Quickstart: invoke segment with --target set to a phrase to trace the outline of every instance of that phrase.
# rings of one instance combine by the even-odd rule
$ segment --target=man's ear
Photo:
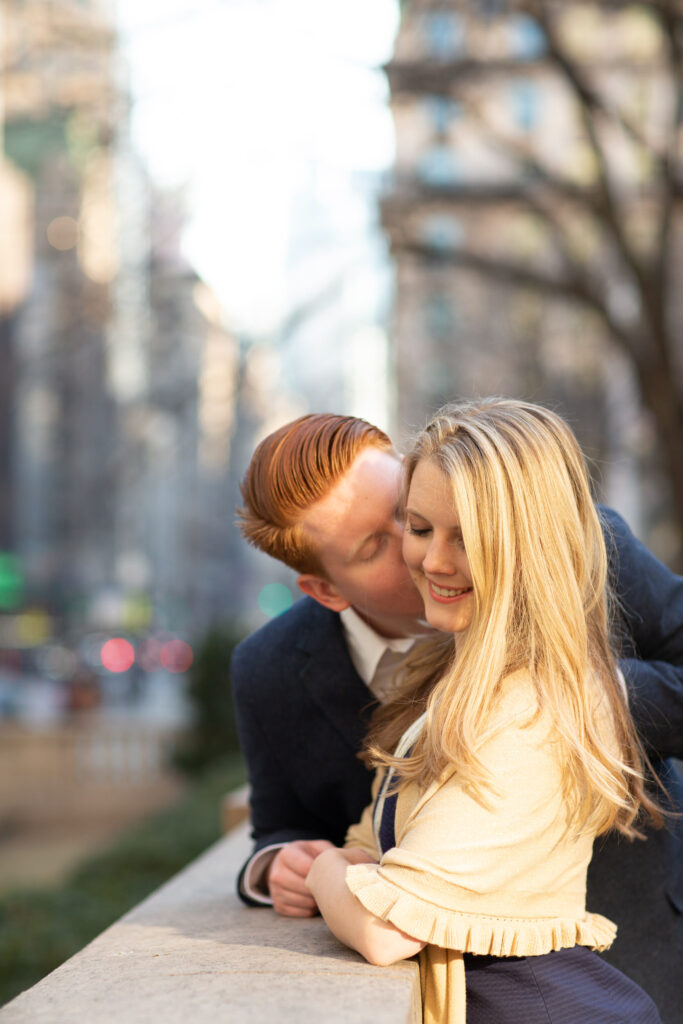
[[[302,592],[330,610],[340,612],[349,607],[351,603],[344,598],[333,584],[327,580],[310,574],[304,574],[297,577],[297,585]]]

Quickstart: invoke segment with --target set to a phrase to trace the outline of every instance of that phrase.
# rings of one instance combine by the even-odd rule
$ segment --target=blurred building
[[[406,0],[394,56],[387,66],[397,141],[395,174],[381,206],[396,265],[396,296],[393,330],[398,391],[398,423],[410,432],[447,399],[497,393],[516,395],[549,404],[569,418],[594,465],[603,495],[627,517],[637,532],[661,518],[661,498],[647,497],[643,484],[655,461],[652,417],[644,414],[631,364],[609,339],[599,312],[577,299],[592,286],[601,292],[609,316],[619,325],[633,317],[636,299],[610,228],[601,235],[587,214],[593,196],[602,203],[601,174],[574,87],[569,87],[553,47],[568,53],[589,99],[594,88],[609,97],[610,110],[625,109],[647,138],[660,140],[671,97],[663,53],[666,43],[653,18],[640,6],[572,3],[552,6],[553,41],[526,9],[529,5],[501,0]],[[610,186],[628,210],[627,241],[655,231],[654,177],[619,121],[599,139],[607,158]],[[653,541],[664,558],[675,553],[662,532]]]
[[[105,334],[110,313],[109,266],[112,255],[112,215],[106,208],[106,177],[111,173],[110,138],[119,111],[114,86],[114,35],[100,4],[67,2],[57,5],[37,0],[23,4],[4,2],[0,7],[3,75],[0,104],[2,115],[2,267],[0,287],[2,305],[4,420],[3,492],[5,500],[2,546],[18,556],[28,591],[53,606],[69,599],[82,586],[93,586],[105,580],[111,555],[112,500],[108,479],[108,442],[114,423],[114,406],[106,380]]]
[[[144,636],[154,629],[197,637],[214,621],[229,619],[255,625],[281,606],[266,597],[275,592],[283,602],[297,596],[291,572],[248,549],[233,524],[240,479],[256,444],[270,430],[305,411],[354,411],[386,425],[389,419],[388,346],[384,325],[389,285],[385,244],[378,229],[373,175],[350,189],[346,170],[310,158],[271,259],[282,265],[262,299],[269,316],[247,336],[228,329],[218,300],[181,255],[183,195],[161,195],[153,186],[131,142],[129,88],[109,1],[0,0],[3,75],[0,97],[3,137],[0,168],[0,358],[0,556],[9,555],[20,583],[1,609],[0,645],[11,643],[22,611],[41,608],[43,617],[29,619],[34,643],[96,631]]]
[[[95,628],[143,633],[155,627],[194,636],[214,620],[228,615],[239,601],[230,582],[231,547],[235,544],[229,470],[240,356],[238,342],[224,327],[218,302],[180,256],[181,201],[155,193],[131,145],[126,75],[108,3],[35,0],[20,4],[5,0],[0,5],[2,51],[0,183],[0,549],[21,580],[0,610],[7,613],[0,642],[11,645],[19,612],[33,606],[47,613],[32,640],[42,642],[54,632],[75,637]]]

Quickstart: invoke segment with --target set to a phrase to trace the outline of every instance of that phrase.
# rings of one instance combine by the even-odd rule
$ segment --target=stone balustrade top
[[[267,908],[246,908],[235,895],[235,878],[249,851],[248,824],[241,825],[47,977],[0,1009],[0,1024],[185,1024],[189,1022],[243,1024],[415,1024],[421,1020],[418,963],[409,960],[385,969],[374,967],[336,941],[321,919],[286,919]]]

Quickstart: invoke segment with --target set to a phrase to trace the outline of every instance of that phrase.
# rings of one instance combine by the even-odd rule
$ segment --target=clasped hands
[[[309,875],[316,863],[320,861],[315,872],[321,873],[330,859],[343,859],[347,864],[374,863],[374,859],[359,847],[339,848],[326,840],[298,840],[287,844],[279,850],[268,869],[267,884],[274,908],[281,915],[295,917],[311,917],[318,913],[318,906],[307,882],[315,883],[316,873]]]

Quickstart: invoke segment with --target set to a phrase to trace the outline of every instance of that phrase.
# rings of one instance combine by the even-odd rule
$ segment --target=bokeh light
[[[47,237],[50,244],[56,249],[60,251],[67,251],[74,248],[78,241],[78,224],[74,218],[67,216],[60,216],[52,220],[47,227]]]
[[[161,649],[160,654],[161,665],[170,672],[177,673],[182,673],[188,670],[192,665],[194,658],[193,650],[189,644],[177,638],[175,638],[165,643]]]
[[[109,671],[115,673],[120,673],[129,670],[135,661],[135,653],[132,644],[124,638],[118,637],[107,640],[101,648],[100,656],[103,666]]]
[[[262,588],[258,596],[258,605],[261,611],[269,617],[275,617],[281,614],[290,608],[293,603],[293,596],[289,588],[285,585],[281,583],[269,583]]]
[[[19,560],[14,556],[4,552],[0,552],[0,609],[5,610],[12,609],[21,603],[23,597],[24,581]]]
[[[124,599],[122,605],[122,625],[125,631],[132,632],[142,632],[149,627],[153,614],[152,604],[148,595],[144,593],[128,594]]]
[[[17,635],[20,646],[27,647],[38,647],[47,642],[52,634],[52,621],[49,615],[41,608],[30,608],[18,615],[17,620]]]

